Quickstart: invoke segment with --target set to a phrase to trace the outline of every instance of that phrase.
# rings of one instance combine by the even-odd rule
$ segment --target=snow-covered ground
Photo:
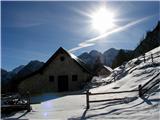
[[[106,102],[92,103],[90,105],[90,109],[86,110],[86,100],[85,95],[72,94],[68,95],[52,94],[47,94],[43,96],[39,96],[32,98],[32,102],[36,103],[38,104],[32,104],[32,111],[28,113],[20,112],[16,113],[8,118],[32,119],[60,119],[64,120],[66,119],[70,120],[83,119],[91,119],[104,120],[102,119],[111,120],[115,119],[120,120],[160,120],[160,86],[158,83],[154,88],[150,90],[146,96],[142,98],[139,97],[137,92],[129,93],[110,94],[102,95],[90,96],[90,100],[106,99],[119,98],[123,98],[120,100],[115,100]],[[139,83],[143,85],[148,81],[152,79],[155,81],[160,81],[160,57],[155,58],[153,64],[149,57],[148,58],[144,64],[142,55],[141,56],[138,58],[136,58],[117,68],[113,72],[109,77],[105,78],[99,78],[101,79],[95,78],[93,81],[92,86],[97,86],[89,90],[93,93],[102,92],[120,91],[127,90],[137,90]],[[160,56],[160,47],[159,47],[145,54],[149,56],[151,52],[155,56]],[[37,103],[40,99],[41,103]]]

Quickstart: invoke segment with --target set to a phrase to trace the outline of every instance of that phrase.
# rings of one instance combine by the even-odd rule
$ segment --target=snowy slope
[[[101,85],[108,85],[106,86],[108,87],[104,86],[105,89],[103,91],[110,89],[112,92],[113,90],[109,88],[114,87],[118,87],[120,88],[116,90],[122,90],[126,89],[130,90],[137,89],[137,87],[139,84],[143,84],[145,83],[153,77],[157,75],[160,71],[160,57],[156,57],[156,56],[160,56],[160,47],[157,47],[157,48],[145,54],[149,57],[146,57],[147,60],[144,64],[143,57],[144,56],[141,56],[137,58],[133,59],[127,63],[116,68],[114,70],[110,76],[106,78],[96,80],[98,81],[96,82],[100,82],[104,84]],[[150,56],[151,52],[153,54],[153,58],[155,55],[156,59],[155,57],[152,64],[152,62]],[[92,91],[99,91],[99,88],[97,88]],[[102,91],[102,87],[100,87],[100,91]],[[111,84],[107,84],[111,82],[113,83]],[[158,76],[155,78],[158,79]],[[95,80],[94,81],[95,83]],[[117,82],[114,82],[115,81]]]
[[[102,95],[90,97],[91,100],[109,99],[118,98],[123,98],[123,100],[119,101],[115,101],[99,103],[99,104],[95,103],[91,104],[91,107],[87,112],[84,118],[87,119],[105,119],[110,120],[115,119],[119,120],[123,119],[128,119],[139,120],[143,119],[148,120],[159,120],[160,118],[160,96],[159,95],[160,87],[158,83],[149,93],[148,91],[148,95],[143,98],[138,97],[138,93],[137,92],[133,93],[115,94],[109,95]],[[160,81],[160,57],[158,57],[154,59],[154,63],[152,63],[150,57],[150,53],[152,53],[154,57],[155,56],[160,56],[160,47],[159,47],[145,54],[149,56],[145,58],[148,59],[144,64],[143,59],[141,55],[137,60],[137,58],[130,61],[124,65],[121,66],[115,69],[113,73],[107,78],[103,79],[97,79],[97,82],[101,82],[103,86],[98,87],[90,90],[92,92],[103,92],[116,91],[131,90],[135,90],[137,89],[139,84],[144,84],[150,80],[154,78],[153,82],[154,81]],[[139,65],[135,64],[135,63],[138,59],[139,63]],[[112,81],[112,83],[108,85],[108,81]],[[116,75],[115,79],[114,80],[115,73]],[[95,85],[95,81],[94,79],[94,83]]]
[[[145,97],[141,98],[139,97],[137,92],[130,93],[114,94],[110,94],[94,96],[90,97],[90,100],[121,98],[121,100],[114,100],[106,102],[94,103],[90,103],[90,109],[86,110],[86,99],[85,95],[72,94],[68,95],[56,94],[47,94],[47,100],[45,96],[45,100],[38,96],[31,99],[36,100],[38,99],[42,103],[32,104],[33,110],[29,113],[26,114],[22,112],[17,113],[12,116],[8,117],[9,118],[33,119],[45,119],[67,120],[65,119],[72,120],[94,119],[101,120],[115,120],[113,119],[120,120],[160,120],[160,93],[159,95],[160,87],[158,83]],[[143,62],[143,57],[141,56],[138,58],[136,58],[121,66],[115,69],[109,77],[105,78],[99,78],[94,80],[94,85],[98,81],[99,86],[91,89],[90,92],[94,93],[97,92],[121,91],[124,90],[136,90],[139,84],[143,85],[148,81],[152,79],[155,81],[160,81],[160,75],[158,75],[160,72],[160,57],[155,58],[152,64],[150,57],[146,57],[146,63]],[[160,55],[160,47],[159,47],[145,54],[148,55],[153,54],[154,57]]]

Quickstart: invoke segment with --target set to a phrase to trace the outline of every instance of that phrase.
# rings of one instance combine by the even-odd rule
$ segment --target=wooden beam
[[[85,108],[89,109],[90,108],[89,103],[89,90],[87,90],[86,95],[86,105],[87,107]]]
[[[125,99],[123,98],[116,98],[114,99],[110,99],[98,100],[93,100],[89,101],[90,103],[97,102],[102,102],[109,101],[113,101],[118,100],[116,101],[121,100]]]
[[[131,90],[129,91],[120,91],[112,92],[108,92],[96,93],[91,93],[88,95],[97,95],[110,94],[123,93],[136,92],[140,90]]]

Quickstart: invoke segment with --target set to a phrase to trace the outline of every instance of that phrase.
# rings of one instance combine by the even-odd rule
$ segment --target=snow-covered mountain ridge
[[[104,64],[108,66],[111,66],[113,61],[117,55],[119,51],[119,50],[112,48],[111,48],[107,50],[103,53],[100,52],[96,50],[93,50],[88,53],[89,52],[85,52],[78,56],[79,58],[83,60],[86,64],[90,65],[91,69],[93,67],[98,57],[100,58],[102,64]]]

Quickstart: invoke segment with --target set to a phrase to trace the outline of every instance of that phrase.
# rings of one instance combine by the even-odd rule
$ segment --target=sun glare
[[[110,11],[105,8],[100,8],[98,11],[94,12],[91,16],[91,23],[93,28],[101,33],[103,33],[112,28],[115,26],[114,21],[114,16],[113,12]]]

